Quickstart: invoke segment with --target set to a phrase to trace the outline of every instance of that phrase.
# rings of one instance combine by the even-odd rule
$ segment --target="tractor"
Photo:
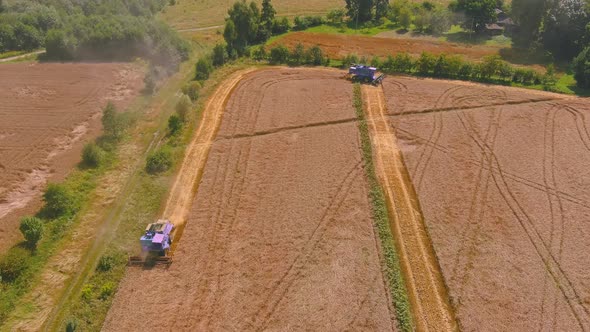
[[[156,264],[164,264],[169,265],[171,262],[171,258],[169,255],[170,248],[172,243],[172,232],[175,226],[168,220],[161,219],[153,223],[148,224],[146,228],[143,236],[141,236],[140,241],[142,252],[141,256],[133,256],[129,257],[129,265],[139,265],[147,263]]]
[[[358,65],[354,64],[349,67],[348,76],[353,82],[369,83],[373,85],[377,85],[381,83],[385,77],[385,74],[377,75],[377,68],[369,66],[363,65]]]

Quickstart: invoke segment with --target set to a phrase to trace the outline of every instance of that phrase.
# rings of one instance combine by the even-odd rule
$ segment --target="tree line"
[[[187,59],[189,54],[189,45],[165,24],[157,21],[153,16],[165,6],[166,0],[110,0],[106,1],[96,0],[48,0],[41,3],[29,0],[2,6],[0,17],[0,52],[24,50],[32,50],[45,45],[47,51],[46,58],[58,60],[103,59],[124,59],[140,56],[148,59],[157,65],[173,67],[183,60]]]

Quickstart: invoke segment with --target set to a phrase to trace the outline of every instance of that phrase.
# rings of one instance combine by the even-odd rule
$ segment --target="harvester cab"
[[[355,82],[368,83],[375,85],[382,83],[383,79],[385,78],[385,74],[380,74],[378,75],[376,66],[374,67],[363,65],[357,65],[355,64],[349,67],[348,75],[351,80]]]
[[[168,220],[161,219],[153,223],[148,224],[143,235],[140,239],[140,243],[142,250],[141,256],[133,256],[129,257],[129,264],[143,264],[149,262],[156,264],[171,264],[171,258],[169,254],[170,247],[172,243],[172,232],[175,226]]]

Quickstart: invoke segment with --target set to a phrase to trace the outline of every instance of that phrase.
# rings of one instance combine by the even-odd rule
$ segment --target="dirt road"
[[[395,236],[401,260],[412,305],[414,320],[417,329],[421,331],[452,331],[457,329],[456,323],[435,255],[423,220],[417,198],[407,172],[399,149],[396,143],[397,139],[388,119],[382,87],[363,85],[362,90],[376,162],[376,170],[386,197],[392,219],[392,232]]]
[[[16,60],[30,56],[35,55],[45,54],[45,50],[38,50],[40,51],[36,51],[11,57],[0,59],[0,63],[4,62],[8,62]]]
[[[181,167],[167,200],[164,211],[163,216],[173,222],[176,227],[181,229],[184,225],[195,195],[199,177],[203,171],[211,145],[219,127],[227,101],[232,92],[243,77],[255,69],[245,69],[237,72],[233,74],[218,87],[216,91],[206,104],[199,126],[190,145],[187,150]]]

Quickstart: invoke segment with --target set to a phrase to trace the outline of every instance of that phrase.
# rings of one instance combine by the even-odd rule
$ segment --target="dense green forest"
[[[101,59],[127,59],[138,56],[147,58],[155,65],[171,68],[176,66],[179,62],[188,58],[190,46],[165,24],[155,19],[155,14],[165,6],[166,1],[160,0],[36,0],[14,1],[0,0],[0,52],[26,50],[33,50],[45,45],[47,51],[46,58],[62,60]]]

